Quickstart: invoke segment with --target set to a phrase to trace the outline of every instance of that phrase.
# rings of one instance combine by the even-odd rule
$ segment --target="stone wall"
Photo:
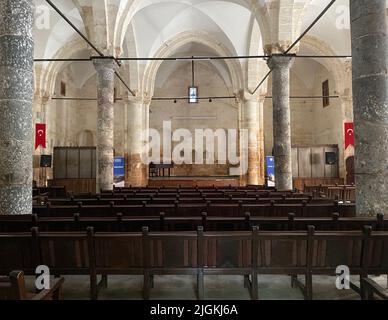
[[[331,99],[330,106],[323,108],[321,99],[291,99],[292,145],[338,144],[340,151],[340,176],[345,178],[345,156],[352,155],[352,149],[344,154],[343,131],[343,122],[352,120],[347,115],[351,114],[351,101],[340,99]],[[180,128],[188,129],[194,135],[194,129],[238,129],[239,107],[234,99],[208,101],[202,99],[199,104],[190,104],[186,101],[152,101],[150,108],[150,127],[162,132],[163,121],[171,121],[173,130]],[[96,142],[96,130],[97,112],[96,101],[76,101],[50,100],[47,104],[47,114],[48,148],[45,152],[50,154],[53,146],[84,146],[92,141],[94,146]],[[331,95],[342,94],[337,92],[335,80],[323,65],[313,61],[302,66],[296,61],[291,71],[291,96],[316,95],[322,95],[322,81],[329,79]],[[167,76],[163,74],[157,76],[154,97],[160,97],[186,96],[188,88],[191,84],[191,63],[180,62],[179,68],[175,69]],[[230,84],[225,82],[214,66],[209,62],[196,62],[196,82],[199,86],[199,96],[226,96],[233,95]],[[55,95],[60,97],[60,84],[62,80],[67,86],[66,97],[96,97],[96,79],[93,75],[80,87],[76,86],[77,68],[67,66],[58,76],[55,89]],[[115,104],[115,117],[114,144],[116,156],[127,156],[128,144],[128,102],[118,100]],[[182,165],[175,168],[174,175],[224,175],[228,174],[229,165],[219,164],[213,165]],[[271,155],[273,146],[272,119],[272,99],[266,99],[264,106],[265,155]],[[121,97],[120,86],[117,82],[117,95]],[[350,83],[341,85],[341,87],[350,87]],[[270,78],[268,88],[272,87]],[[36,168],[34,172],[39,172]]]
[[[180,100],[176,103],[172,101],[153,101],[150,107],[151,111],[150,118],[150,128],[158,130],[162,135],[163,127],[163,121],[171,121],[172,125],[172,131],[182,128],[189,130],[194,138],[194,129],[209,129],[213,130],[222,129],[238,129],[238,108],[234,99],[227,99],[225,100],[213,100],[213,103],[206,100],[202,100],[197,104],[190,104],[186,101]],[[188,92],[188,88],[191,84],[191,63],[182,63],[182,66],[177,69],[164,81],[159,78],[156,81],[155,96],[160,97],[173,96],[171,97],[187,96]],[[199,95],[203,97],[214,96],[229,96],[233,94],[219,75],[214,67],[209,63],[196,63],[196,83],[199,84]],[[190,175],[194,176],[225,175],[229,175],[229,164],[216,164],[214,165],[181,165],[176,167],[174,171],[174,175]],[[217,142],[214,149],[217,150]],[[171,147],[174,147],[178,142]],[[216,155],[215,159],[217,163]]]

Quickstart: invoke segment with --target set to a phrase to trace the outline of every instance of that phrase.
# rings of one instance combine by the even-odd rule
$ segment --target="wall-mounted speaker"
[[[337,154],[334,152],[326,152],[325,155],[326,165],[333,165],[337,163]]]
[[[40,162],[40,167],[45,168],[51,168],[52,164],[52,155],[41,155]]]

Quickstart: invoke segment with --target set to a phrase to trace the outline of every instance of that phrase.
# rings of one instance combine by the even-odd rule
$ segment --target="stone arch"
[[[113,46],[116,48],[122,48],[123,43],[125,38],[126,32],[133,18],[136,13],[138,8],[143,0],[128,0],[124,6],[120,8],[119,12],[118,12],[115,26],[114,35]],[[235,2],[240,5],[245,7],[251,11],[259,25],[262,35],[263,45],[271,43],[270,17],[266,3],[266,0],[236,0]]]
[[[351,75],[349,65],[350,60],[345,62],[344,59],[336,58],[331,58],[329,63],[325,62],[325,60],[318,61],[318,63],[322,64],[333,76],[335,83],[335,90],[341,94],[344,94],[346,84],[349,83],[345,78]],[[325,42],[315,37],[311,36],[305,36],[301,42],[301,46],[304,46],[313,52],[318,55],[325,55],[332,56],[336,55],[333,49]],[[351,81],[351,79],[348,80]]]
[[[60,61],[53,61],[45,65],[40,68],[40,76],[36,78],[35,86],[35,92],[43,92],[49,95],[53,94],[58,73],[70,62]],[[80,39],[67,43],[62,49],[61,49],[56,53],[53,59],[63,59],[68,58],[73,56],[77,53],[87,49],[83,40]]]
[[[90,147],[95,145],[95,141],[93,132],[89,130],[82,130],[84,131],[80,131],[77,135],[77,145],[80,147]]]
[[[249,59],[245,61],[244,71],[245,69],[245,87],[249,92],[253,92],[261,79],[265,76],[265,74],[269,69],[266,62],[264,60],[256,59]],[[264,49],[262,43],[262,39],[260,29],[255,19],[251,19],[249,36],[248,41],[248,54],[252,56],[256,55],[260,55],[264,54]],[[268,80],[261,86],[260,92],[265,94]]]
[[[155,58],[166,58],[172,55],[179,48],[189,43],[195,42],[206,46],[214,50],[219,56],[230,56],[231,54],[228,49],[204,32],[184,32],[167,41],[155,54]],[[158,70],[163,61],[157,60],[153,60],[147,64],[143,77],[142,88],[142,92],[149,96],[153,96],[155,82]],[[237,60],[227,60],[226,63],[232,81],[232,85],[235,93],[238,93],[244,86],[241,63]]]

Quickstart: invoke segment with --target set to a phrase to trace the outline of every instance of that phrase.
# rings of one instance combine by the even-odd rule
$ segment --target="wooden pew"
[[[62,295],[62,286],[64,282],[64,278],[55,279],[54,281],[50,283],[51,289],[46,289],[34,294],[27,291],[25,283],[24,272],[20,271],[13,271],[7,276],[0,276],[0,300],[60,300]]]
[[[179,216],[169,215],[163,212],[153,216],[124,216],[121,212],[114,215],[95,217],[82,216],[77,213],[70,217],[38,217],[37,215],[9,216],[0,216],[0,232],[9,233],[28,232],[33,227],[37,227],[44,232],[59,232],[84,231],[90,226],[94,228],[95,232],[141,232],[143,226],[147,226],[151,231],[192,231],[196,230],[198,226],[203,226],[206,231],[249,231],[253,225],[260,225],[262,231],[281,231],[306,230],[308,225],[313,225],[320,231],[362,230],[365,225],[370,225],[374,231],[388,231],[388,219],[381,215],[374,217],[341,217],[338,213],[334,213],[331,217],[297,217],[294,213],[290,213],[285,217],[259,216],[252,216],[250,212],[245,212],[244,215],[237,217],[213,216],[209,216],[205,210],[194,216]]]
[[[373,285],[373,280],[367,280],[369,275],[377,275],[388,274],[388,242],[387,233],[383,231],[372,231],[372,227],[366,226],[364,229],[365,239],[362,263],[363,271],[363,275],[364,281],[361,281],[361,294],[362,298],[366,299],[371,297],[372,292],[376,294],[381,298],[386,299],[381,295],[381,291],[377,290],[378,286],[377,287]]]
[[[297,279],[298,275],[303,275],[306,280],[306,284],[310,282],[307,281],[308,275],[308,241],[306,236],[306,232],[259,232],[259,227],[254,227],[252,238],[252,298],[258,299],[258,275],[263,274],[282,274],[291,275],[293,279]],[[308,289],[301,287],[305,297],[309,293]],[[294,285],[295,281],[293,280],[290,285]]]
[[[204,298],[204,277],[210,275],[243,275],[245,280],[244,284],[250,291],[253,299],[258,299],[258,279],[260,274],[292,275],[292,285],[297,285],[302,289],[306,299],[313,299],[313,275],[335,275],[336,268],[340,265],[349,265],[351,274],[366,278],[371,275],[388,273],[388,254],[386,248],[388,244],[388,233],[383,231],[371,231],[371,227],[366,227],[364,231],[315,231],[314,226],[309,226],[307,231],[261,231],[255,225],[252,231],[205,232],[200,225],[197,232],[150,232],[144,227],[142,233],[95,233],[91,227],[86,232],[49,233],[39,232],[33,227],[31,234],[0,234],[0,253],[8,258],[0,263],[1,274],[6,274],[20,267],[26,267],[27,274],[34,274],[36,265],[46,264],[55,276],[81,274],[90,275],[91,299],[97,299],[99,289],[106,287],[108,274],[136,274],[144,276],[144,298],[148,298],[153,282],[153,275],[174,274],[197,275],[198,298]],[[368,289],[364,287],[358,288],[353,283],[350,287],[366,298]],[[305,286],[300,283],[297,275],[305,277]],[[97,283],[97,275],[102,275],[102,281]]]
[[[306,279],[306,299],[313,299],[313,275],[323,275],[336,276],[336,270],[338,266],[345,266],[349,267],[350,274],[360,276],[360,281],[365,271],[362,265],[362,256],[367,253],[363,249],[365,238],[365,234],[361,231],[322,232],[315,232],[315,228],[311,226],[308,232],[308,262],[307,269],[308,275]],[[361,292],[360,288],[350,282],[350,288],[360,294]]]
[[[39,232],[37,228],[33,228],[32,233],[35,233],[37,238],[37,246],[40,258],[39,265],[44,265],[49,267],[51,273],[57,277],[61,275],[90,275],[90,258],[89,247],[90,237],[84,232],[52,232],[48,233],[44,232]]]
[[[108,284],[108,275],[145,275],[146,271],[145,266],[147,266],[145,256],[144,241],[142,233],[99,233],[95,234],[92,228],[88,228],[90,270],[91,292],[91,299],[98,299],[98,293],[101,288],[106,288]],[[102,275],[101,283],[97,283],[97,275]]]
[[[39,252],[37,244],[37,233],[35,232],[21,233],[10,233],[0,234],[0,275],[6,275],[15,270],[23,270],[25,274],[31,275],[35,275],[36,267],[41,264],[40,261]]]
[[[248,279],[252,271],[252,232],[203,232],[202,226],[198,228],[198,285],[198,296],[201,300],[205,298],[204,291],[204,276],[209,275],[240,275],[244,276],[244,285],[248,288]],[[256,295],[252,295],[252,299],[256,299]]]
[[[198,275],[198,246],[197,242],[198,238],[196,232],[173,232],[149,233],[148,227],[143,227],[143,234],[144,262],[144,299],[149,299],[150,295],[150,290],[154,285],[154,275]],[[200,290],[198,287],[198,297],[201,298]]]
[[[387,290],[385,290],[373,280],[369,278],[362,278],[361,281],[361,285],[364,289],[362,299],[365,300],[375,300],[376,295],[379,299],[384,300],[388,300],[388,294]]]

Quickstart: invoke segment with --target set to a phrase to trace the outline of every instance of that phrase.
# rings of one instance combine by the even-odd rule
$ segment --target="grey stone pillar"
[[[274,146],[275,168],[275,176],[276,188],[281,191],[289,190],[293,190],[292,169],[291,146],[291,134],[290,111],[290,69],[294,61],[293,56],[283,56],[273,55],[268,63],[269,66],[272,70],[272,85],[273,107],[273,124]]]
[[[32,165],[33,143],[32,116],[33,92],[33,60],[34,44],[32,34],[34,15],[34,0],[1,0],[0,5],[0,215],[9,214],[32,214]]]
[[[101,190],[113,190],[114,176],[113,177],[114,155],[114,91],[115,61],[112,59],[99,59],[97,58],[93,60],[97,73],[98,110],[97,123],[97,193]]]
[[[246,183],[250,185],[259,185],[260,157],[258,145],[258,138],[259,130],[258,115],[260,105],[256,97],[253,97],[249,100],[245,101],[244,108],[244,117],[245,123],[244,127],[248,130],[248,170],[247,174]]]
[[[141,98],[132,97],[128,99],[127,111],[128,115],[127,123],[128,127],[128,151],[126,165],[126,186],[143,186],[145,182],[142,157],[143,147],[143,103]]]
[[[351,0],[350,5],[352,48],[353,95],[355,134],[355,160],[356,196],[357,215],[374,215],[378,213],[388,213],[388,80],[387,75],[388,65],[386,0]]]
[[[257,113],[258,133],[258,143],[259,165],[259,177],[258,184],[261,185],[265,185],[266,181],[265,180],[265,151],[264,130],[264,108],[265,96],[260,96],[259,99],[259,104]]]

